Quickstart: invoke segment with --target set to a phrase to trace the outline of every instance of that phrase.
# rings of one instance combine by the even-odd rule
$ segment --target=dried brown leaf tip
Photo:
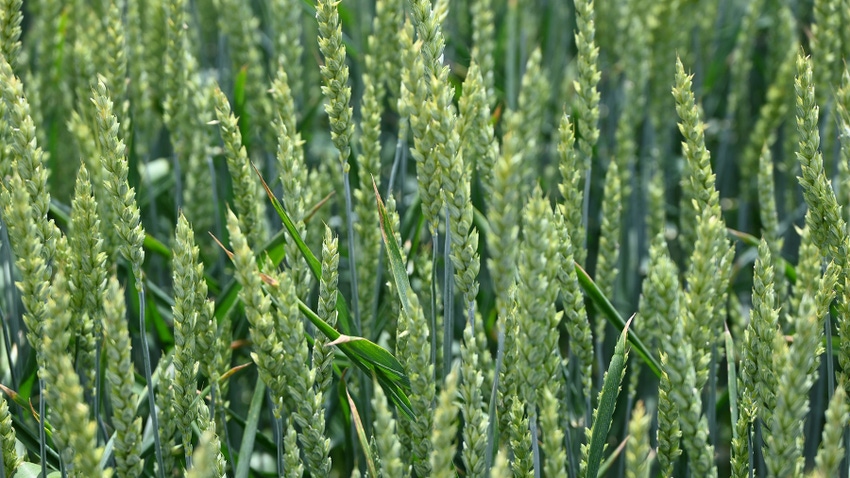
[[[209,234],[218,245],[227,255],[230,260],[234,260],[233,259],[234,256],[232,252],[227,249],[215,235],[211,232]]]
[[[360,340],[364,340],[363,338],[354,336],[349,336],[342,333],[337,339],[333,341],[328,343],[328,346],[341,344],[348,343]]]

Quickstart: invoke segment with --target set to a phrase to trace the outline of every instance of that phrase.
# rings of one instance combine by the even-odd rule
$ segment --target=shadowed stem
[[[451,251],[451,238],[449,210],[446,206],[445,219],[444,258],[444,320],[443,359],[442,379],[448,374],[451,367],[453,332],[453,301],[454,277],[452,272]]]
[[[96,441],[97,445],[101,444],[101,438],[104,438],[108,436],[105,424],[104,423],[100,414],[100,401],[102,396],[101,391],[102,384],[101,375],[101,353],[102,337],[100,332],[98,332],[96,337],[95,360],[95,391],[93,399],[93,412],[98,426],[97,428]]]
[[[406,160],[406,142],[400,136],[397,141],[390,175],[386,191],[386,198],[392,194],[397,174],[401,163]],[[385,248],[385,243],[381,241],[379,247],[378,266],[376,272],[376,284],[375,284],[372,316],[377,318],[378,314],[379,299],[383,282],[383,275]],[[373,337],[366,337],[371,340],[376,339],[380,332],[377,328],[372,331]]]
[[[432,244],[432,258],[431,281],[431,295],[430,299],[431,305],[430,328],[431,328],[431,361],[434,365],[433,378],[434,382],[437,383],[437,341],[436,337],[437,331],[437,302],[436,298],[437,294],[437,281],[438,245],[438,227],[431,227],[433,241]]]
[[[495,455],[497,431],[496,428],[498,421],[496,418],[496,403],[498,395],[498,391],[500,372],[504,356],[504,343],[505,339],[504,324],[500,324],[501,326],[498,337],[497,355],[489,408],[489,416],[491,417],[489,421],[487,435],[487,445],[485,455],[485,459],[484,476],[489,476]]]
[[[835,387],[833,359],[832,332],[831,334],[831,313],[827,312],[825,319],[825,328],[826,352],[824,356],[826,364],[827,376],[827,402],[831,402]],[[848,447],[846,443],[844,447]]]
[[[41,471],[41,477],[47,477],[46,458],[46,441],[45,418],[45,400],[44,394],[45,386],[43,378],[39,377],[38,381],[39,393],[39,416],[40,420],[39,427],[39,447]]]
[[[276,446],[276,460],[278,475],[283,477],[285,473],[284,455],[283,432],[284,427],[283,424],[284,417],[276,418],[274,415],[275,404],[272,398],[271,391],[267,389],[267,399],[269,402],[272,415],[271,419],[273,427],[273,436]]]
[[[140,322],[140,335],[145,376],[146,383],[149,385],[148,398],[152,430],[154,441],[156,458],[158,467],[157,474],[158,478],[164,478],[164,465],[159,432],[157,413],[153,388],[150,352],[147,337],[147,331],[145,313],[145,293],[143,281],[138,277],[136,285],[138,290]]]
[[[528,419],[529,419],[529,425],[532,441],[532,451],[533,473],[534,478],[541,478],[541,470],[540,455],[538,434],[537,427],[537,414],[533,404],[529,403],[532,409],[530,411]]]
[[[707,394],[707,408],[706,412],[709,429],[709,438],[712,444],[716,449],[718,445],[717,438],[718,431],[717,426],[716,408],[717,394],[717,369],[719,357],[718,347],[716,342],[712,347],[709,374],[709,378]]]
[[[352,311],[354,321],[355,335],[362,335],[358,299],[358,289],[356,269],[355,244],[354,236],[351,191],[349,174],[344,168],[343,175],[346,215],[346,225],[348,240],[348,252],[350,279]]]

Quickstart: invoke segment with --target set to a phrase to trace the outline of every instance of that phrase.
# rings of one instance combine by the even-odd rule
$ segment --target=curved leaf
[[[626,340],[631,319],[626,324],[618,340],[607,371],[605,375],[603,386],[599,396],[599,402],[596,409],[592,426],[586,465],[585,477],[597,477],[599,473],[605,446],[622,380],[625,370],[626,360],[628,353],[626,346]]]

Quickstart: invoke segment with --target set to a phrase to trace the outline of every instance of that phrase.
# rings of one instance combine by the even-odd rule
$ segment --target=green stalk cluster
[[[45,384],[45,397],[51,408],[49,416],[53,429],[53,438],[70,475],[91,477],[110,476],[112,472],[101,470],[99,464],[103,449],[96,444],[96,424],[90,420],[90,411],[85,402],[79,377],[74,370],[72,361],[67,349],[70,339],[69,328],[72,320],[69,304],[70,297],[64,271],[60,269],[54,278],[45,307],[45,312],[50,319],[44,322],[43,353],[40,365],[40,375]]]
[[[285,478],[301,478],[304,472],[304,468],[297,444],[297,439],[298,435],[294,426],[294,419],[290,417],[285,420],[286,434],[284,440],[284,448],[285,452],[284,461],[284,470],[281,472]]]
[[[742,13],[741,22],[735,40],[735,44],[732,54],[734,59],[730,63],[730,82],[731,86],[727,98],[727,117],[732,118],[744,118],[747,109],[738,107],[741,100],[747,98],[753,62],[751,60],[757,35],[757,23],[765,8],[766,0],[755,0],[747,3]],[[736,120],[735,125],[740,125]]]
[[[380,472],[382,477],[404,476],[404,466],[401,459],[401,447],[397,433],[397,423],[389,406],[382,388],[375,383],[372,403],[375,419],[373,428],[375,435],[373,435],[378,453],[381,459]]]
[[[199,439],[199,445],[195,450],[193,461],[194,467],[186,473],[188,478],[222,478],[226,477],[225,469],[226,465],[224,458],[221,452],[221,442],[215,431],[215,424],[206,416],[205,421],[202,416],[201,425],[202,433]],[[205,424],[207,429],[203,429]]]
[[[317,311],[317,315],[332,327],[337,324],[337,314],[336,305],[338,293],[338,269],[339,261],[338,242],[337,238],[333,237],[330,228],[326,226],[324,239],[322,245],[322,271],[319,286],[319,295]],[[315,340],[312,352],[312,362],[315,369],[315,382],[317,391],[323,394],[329,393],[332,380],[334,351],[328,344],[328,338],[323,334],[316,334]]]
[[[576,20],[577,28],[575,39],[577,50],[578,78],[573,85],[577,94],[574,108],[578,113],[577,129],[579,136],[578,147],[581,157],[581,168],[586,171],[590,169],[594,148],[598,140],[600,132],[598,127],[600,95],[598,88],[598,84],[601,78],[601,73],[598,67],[599,49],[595,42],[594,5],[594,0],[575,0]]]
[[[714,447],[709,439],[707,418],[702,413],[702,402],[697,381],[698,379],[693,354],[694,348],[685,336],[681,320],[675,317],[668,319],[674,321],[672,334],[663,340],[663,347],[669,354],[662,352],[662,382],[669,379],[670,389],[665,391],[668,398],[678,410],[682,441],[689,458],[692,471],[696,476],[710,477],[718,475],[714,460]],[[685,320],[693,320],[689,316]]]
[[[582,176],[587,169],[580,166],[577,153],[574,148],[575,142],[575,134],[573,124],[565,113],[560,120],[558,149],[559,157],[559,168],[562,179],[558,187],[564,201],[560,207],[561,213],[566,220],[566,225],[570,236],[576,246],[574,252],[575,261],[580,265],[584,265],[586,256],[585,237],[586,233],[582,223],[582,215],[584,196],[582,188]]]
[[[815,86],[813,81],[811,60],[800,53],[797,58],[797,76],[795,81],[797,120],[797,129],[800,136],[799,150],[796,155],[801,165],[802,175],[799,180],[803,190],[803,196],[810,210],[806,217],[806,222],[811,231],[813,242],[820,249],[822,254],[835,260],[837,264],[843,268],[847,265],[846,252],[847,235],[845,222],[841,214],[837,199],[824,169],[823,157],[819,150],[820,138],[818,127],[818,107],[815,101]]]
[[[648,478],[651,464],[650,457],[650,452],[649,435],[651,416],[647,414],[643,401],[638,401],[635,406],[629,422],[629,440],[626,445],[626,478]]]
[[[115,225],[119,239],[118,249],[124,258],[130,262],[138,291],[142,289],[144,278],[142,268],[145,253],[143,246],[145,234],[140,218],[140,211],[136,201],[135,191],[128,183],[129,170],[124,141],[119,138],[119,125],[113,111],[113,104],[109,97],[105,81],[102,76],[92,91],[93,96],[92,100],[96,110],[96,130],[99,146],[102,154],[101,161],[106,176],[104,185],[108,195],[107,200],[113,215],[119,222]]]
[[[352,120],[351,95],[351,89],[349,85],[349,69],[346,63],[346,52],[342,40],[342,29],[336,2],[328,0],[318,0],[316,11],[316,17],[319,27],[319,45],[325,62],[321,67],[321,73],[325,83],[321,90],[328,100],[325,106],[325,111],[329,116],[332,139],[339,153],[339,158],[344,174],[348,172],[350,166],[348,162],[351,149],[351,141],[354,131],[354,124]]]
[[[0,202],[3,206],[3,215],[21,279],[17,284],[26,312],[22,316],[27,329],[27,339],[40,358],[42,352],[43,326],[47,317],[45,308],[54,259],[62,255],[62,242],[58,228],[47,216],[50,198],[47,188],[48,173],[43,160],[43,152],[37,145],[34,126],[20,80],[13,73],[11,67],[4,57],[0,57],[0,90],[9,120],[10,157],[3,159],[11,162],[10,177],[4,177]]]
[[[449,209],[450,223],[458,223],[470,194],[464,191],[469,181],[464,178],[465,172],[462,158],[458,156],[460,147],[460,138],[457,131],[458,116],[453,103],[454,89],[448,82],[449,67],[443,65],[443,54],[445,42],[440,25],[446,13],[438,3],[432,11],[431,1],[411,0],[411,13],[421,46],[420,51],[425,74],[424,80],[427,86],[426,103],[419,108],[413,129],[415,145],[413,155],[417,162],[417,168],[422,167],[424,172],[420,176],[420,195],[425,187],[433,200],[426,214],[432,233],[436,232],[442,207],[445,203]],[[424,138],[416,134],[425,132]],[[454,226],[462,231],[463,226]],[[427,204],[423,194],[423,205]],[[457,231],[451,231],[456,237]],[[454,239],[463,239],[463,235]],[[444,195],[439,192],[442,188]]]
[[[516,328],[505,332],[517,335],[516,346],[517,355],[511,363],[520,380],[518,387],[531,415],[542,403],[543,385],[557,379],[560,374],[560,357],[557,331],[561,316],[555,308],[558,291],[558,270],[550,266],[559,261],[559,247],[555,215],[539,188],[536,188],[523,213],[523,239],[519,253],[517,297],[518,311]]]
[[[539,418],[539,423],[542,430],[542,450],[545,456],[543,467],[546,477],[559,478],[567,478],[567,453],[564,444],[565,431],[561,427],[559,412],[560,405],[556,395],[558,383],[553,381],[547,383],[544,387]]]
[[[231,210],[228,214],[228,227],[234,252],[233,257],[238,279],[243,288],[240,295],[246,306],[246,315],[252,328],[252,336],[256,350],[251,356],[258,365],[260,376],[271,389],[276,417],[288,417],[296,422],[301,429],[300,440],[306,451],[305,459],[308,469],[314,476],[326,476],[330,470],[330,460],[328,456],[330,441],[323,436],[325,426],[322,393],[314,389],[315,368],[307,366],[307,346],[304,337],[304,328],[291,277],[285,272],[263,274],[262,279],[245,237],[239,228],[237,219]],[[267,295],[263,289],[264,279],[271,292]],[[275,311],[270,310],[272,298],[278,307]],[[292,452],[289,448],[297,444],[287,444],[287,451]]]
[[[186,180],[179,203],[183,206],[188,217],[199,231],[211,229],[214,212],[210,206],[213,198],[211,176],[207,162],[207,147],[209,143],[205,125],[211,120],[213,108],[209,108],[204,86],[201,81],[198,61],[192,53],[187,32],[187,2],[183,0],[170,0],[167,6],[168,39],[164,66],[168,81],[163,106],[163,120],[169,130],[177,167],[175,173],[182,172]]]
[[[84,372],[89,387],[93,387],[95,376],[95,351],[101,332],[100,316],[102,312],[102,301],[106,286],[106,254],[103,249],[103,240],[100,234],[101,227],[98,211],[98,204],[94,196],[89,176],[85,164],[81,164],[77,177],[71,212],[71,226],[68,236],[70,260],[72,265],[68,271],[70,303],[76,321],[77,345],[79,355],[77,369]]]
[[[379,86],[373,73],[376,69],[376,61],[372,54],[367,54],[364,59],[365,69],[363,76],[364,91],[361,101],[361,154],[357,156],[359,188],[354,191],[355,210],[358,220],[354,225],[359,241],[358,270],[358,284],[378,285],[375,281],[378,269],[381,244],[380,227],[375,209],[375,196],[373,182],[380,187],[381,177],[381,118],[384,89]],[[374,286],[358,288],[360,295],[358,302],[365,315],[363,322],[363,335],[370,338],[373,334],[376,306],[379,293]],[[376,41],[375,36],[369,36],[370,44]]]
[[[131,357],[132,349],[131,341],[126,321],[126,308],[123,291],[119,286],[117,279],[113,275],[109,280],[105,293],[103,310],[104,350],[107,368],[106,375],[112,408],[112,423],[115,429],[113,437],[113,446],[116,465],[115,470],[117,476],[126,477],[140,476],[144,463],[141,459],[142,435],[142,425],[141,418],[135,416],[138,397],[134,389],[135,383],[134,371]]]
[[[46,247],[39,237],[39,232],[34,217],[33,209],[24,184],[19,176],[15,175],[9,179],[9,184],[3,187],[1,200],[4,205],[4,219],[17,260],[15,264],[22,275],[22,280],[16,284],[21,294],[21,299],[26,310],[22,317],[27,329],[26,336],[29,343],[39,356],[42,352],[43,325],[47,317],[44,305],[46,301],[52,270],[45,259]]]
[[[773,366],[781,374],[776,392],[776,405],[765,441],[765,460],[769,474],[773,476],[789,476],[802,474],[804,465],[803,452],[804,437],[803,426],[809,411],[809,391],[817,377],[816,365],[823,350],[820,344],[823,330],[819,325],[814,298],[808,294],[803,297],[795,320],[796,332],[793,346],[788,348],[778,336]]]
[[[272,65],[278,72],[278,78],[281,70],[285,68],[289,85],[295,93],[290,96],[294,99],[303,93],[303,81],[302,62],[303,46],[302,42],[303,26],[302,16],[303,12],[302,4],[296,0],[273,0],[268,3],[269,13],[268,18],[270,31],[273,32],[274,50]],[[285,121],[294,121],[295,117],[281,114]],[[281,112],[280,105],[272,105],[273,111]],[[290,128],[290,134],[294,134],[294,128]]]
[[[487,100],[488,107],[495,100],[494,82],[496,42],[494,17],[495,13],[493,9],[492,0],[471,0],[470,5],[472,24],[472,43],[471,62],[480,65],[484,95]]]
[[[473,332],[472,323],[467,323],[461,345],[461,382],[459,386],[458,397],[463,418],[463,443],[462,456],[467,476],[474,478],[480,478],[484,476],[485,460],[485,451],[487,443],[487,430],[489,426],[490,418],[485,408],[485,404],[482,392],[490,388],[481,388],[484,380],[476,337]]]
[[[710,155],[705,145],[704,126],[692,89],[692,76],[685,74],[681,60],[677,58],[675,86],[672,91],[676,101],[676,109],[680,119],[679,128],[685,140],[681,145],[686,161],[686,172],[683,176],[683,203],[691,205],[691,214],[682,214],[682,244],[690,256],[687,274],[686,312],[685,331],[693,348],[697,390],[701,390],[708,378],[708,369],[712,348],[722,329],[722,321],[725,299],[717,299],[725,296],[735,250],[728,242],[720,205],[719,194],[715,187],[715,175],[711,170]]]
[[[382,91],[386,86],[391,107],[397,106],[397,100],[400,94],[402,67],[402,57],[401,45],[398,41],[398,32],[404,22],[404,2],[390,0],[376,0],[375,5],[375,16],[372,23],[373,31],[368,40],[369,51],[374,55],[375,63],[373,72],[377,87]]]
[[[680,331],[681,327],[676,326],[681,315],[680,304],[682,293],[678,278],[678,269],[669,257],[663,234],[659,233],[653,240],[650,247],[649,274],[644,282],[639,309],[640,316],[644,318],[644,330],[669,330]],[[648,339],[657,341],[657,349],[662,361],[662,376],[659,384],[657,444],[658,462],[662,476],[672,476],[673,468],[681,453],[680,442],[682,433],[679,423],[680,410],[674,395],[674,383],[671,377],[676,377],[672,365],[681,363],[681,359],[677,357],[681,352],[678,348],[668,349],[667,345],[674,339],[658,333]],[[667,363],[672,364],[668,372]]]
[[[21,50],[21,44],[20,40],[21,32],[21,23],[23,19],[22,10],[22,0],[4,0],[0,6],[0,53],[13,68],[17,67],[18,60]]]
[[[836,90],[836,110],[838,114],[839,122],[839,127],[840,153],[838,167],[838,186],[837,191],[839,203],[842,207],[844,221],[850,221],[850,70],[845,69],[840,87]]]
[[[244,88],[245,101],[241,119],[242,130],[250,133],[244,140],[246,145],[253,145],[253,140],[258,139],[271,145],[273,141],[268,137],[271,132],[269,126],[273,117],[267,95],[268,83],[264,65],[263,53],[260,48],[261,40],[258,34],[260,21],[252,12],[250,3],[239,0],[214,0],[219,13],[219,30],[227,35],[229,56],[231,61],[231,74],[234,78],[238,75],[245,75]],[[252,157],[256,148],[250,146]]]
[[[715,175],[712,171],[709,152],[706,148],[704,134],[705,126],[701,118],[701,109],[697,106],[692,89],[693,76],[685,73],[681,60],[677,57],[675,83],[673,94],[676,101],[676,110],[680,118],[679,129],[683,136],[682,151],[687,163],[682,177],[683,203],[691,212],[681,214],[681,238],[684,249],[688,253],[692,252],[696,236],[696,224],[700,216],[707,207],[713,216],[721,217],[720,201],[719,194],[715,187]]]
[[[538,139],[544,123],[545,111],[550,96],[544,93],[552,90],[545,74],[542,70],[542,51],[537,47],[528,58],[523,76],[518,99],[517,110],[508,110],[505,114],[505,126],[506,132],[502,146],[504,155],[520,155],[521,175],[518,179],[521,197],[527,197],[534,184],[538,171],[541,167],[539,156],[540,145]]]
[[[844,442],[844,426],[850,418],[845,387],[840,383],[836,388],[825,414],[825,420],[821,443],[815,461],[816,473],[821,477],[837,476],[840,472],[840,467],[844,456],[846,444]]]
[[[104,29],[105,37],[102,51],[105,59],[105,73],[107,77],[107,87],[111,93],[111,97],[116,104],[116,115],[121,126],[121,132],[126,141],[130,141],[132,137],[131,124],[129,110],[129,99],[127,93],[127,59],[123,19],[122,21],[123,9],[122,1],[112,0],[105,5],[106,13],[104,23]]]
[[[295,104],[290,84],[290,78],[283,65],[279,66],[270,91],[274,109],[278,114],[273,124],[277,137],[277,160],[282,193],[281,202],[290,216],[295,222],[296,228],[302,237],[307,237],[307,230],[304,223],[307,213],[307,205],[313,202],[315,194],[312,189],[306,187],[309,183],[301,135],[296,129],[296,115]],[[306,297],[309,293],[313,279],[306,262],[293,241],[287,241],[285,251],[290,270],[296,282],[296,290],[299,297]]]
[[[592,334],[585,307],[583,295],[574,266],[578,261],[574,259],[577,249],[573,244],[566,220],[559,210],[555,215],[558,239],[560,262],[566,266],[559,269],[558,284],[564,308],[565,323],[570,339],[570,345],[571,353],[578,359],[581,375],[582,395],[586,400],[587,409],[589,413],[593,374],[594,354]]]
[[[494,163],[499,155],[499,146],[495,138],[493,126],[490,122],[490,100],[487,92],[485,80],[482,76],[483,68],[473,59],[467,72],[463,87],[463,94],[458,102],[460,116],[458,125],[463,157],[468,169],[475,168],[485,190],[492,191],[493,185],[493,178],[492,174]]]
[[[58,227],[47,217],[51,198],[48,188],[48,172],[44,153],[38,146],[35,123],[30,113],[31,109],[23,90],[23,85],[20,80],[14,73],[11,66],[5,58],[0,58],[0,94],[5,105],[8,124],[11,129],[8,140],[10,157],[8,159],[23,184],[26,184],[25,191],[31,204],[33,217],[32,225],[36,228],[37,233],[44,246],[44,261],[48,266],[57,252],[57,243],[60,233]],[[22,228],[28,227],[25,222],[10,227]],[[3,204],[10,205],[10,201],[4,201]],[[10,190],[16,189],[10,185]]]
[[[795,268],[797,278],[791,299],[790,297],[791,312],[798,310],[803,297],[807,293],[814,293],[814,287],[821,276],[823,264],[823,257],[818,248],[814,243],[810,228],[806,226],[797,230],[800,238],[800,246],[798,252],[798,263]],[[807,214],[811,214],[810,210]]]
[[[408,21],[399,33],[403,60],[402,86],[398,109],[401,116],[408,119],[414,140],[414,147],[410,152],[416,163],[419,193],[422,201],[423,213],[432,232],[436,230],[442,206],[440,190],[442,185],[436,156],[429,153],[435,146],[432,136],[428,134],[430,119],[430,110],[427,103],[429,94],[424,55],[419,53],[422,49],[422,40],[413,43],[413,25]],[[406,140],[407,133],[400,131],[400,138]]]
[[[750,442],[752,434],[751,427],[756,418],[756,408],[755,397],[746,394],[739,382],[738,393],[738,405],[739,415],[737,421],[732,425],[735,427],[733,431],[734,435],[731,442],[730,451],[731,457],[730,461],[731,471],[730,476],[734,478],[748,478],[750,475]]]
[[[258,368],[259,375],[272,392],[275,414],[279,419],[288,408],[284,408],[283,398],[286,394],[286,385],[284,377],[291,375],[284,370],[286,367],[281,358],[284,354],[283,345],[278,338],[277,325],[271,314],[271,299],[263,290],[261,277],[254,256],[248,244],[246,236],[239,226],[239,220],[232,211],[228,211],[227,223],[232,249],[235,276],[242,288],[239,294],[245,308],[245,314],[251,329],[251,336],[254,350],[251,355]]]
[[[2,449],[2,457],[5,476],[13,476],[23,460],[17,453],[16,448],[16,434],[12,424],[12,416],[9,410],[8,404],[4,397],[0,397],[0,449]]]
[[[620,241],[623,213],[623,186],[620,168],[617,161],[611,161],[605,174],[604,196],[602,207],[598,254],[596,268],[596,281],[602,291],[608,298],[613,299],[618,291],[617,282],[619,275]],[[608,322],[600,319],[597,323],[595,340],[600,347],[604,342],[605,329]]]
[[[140,22],[141,27],[135,40],[140,41],[141,45],[136,46],[138,54],[134,61],[142,62],[145,79],[139,86],[146,85],[148,91],[139,92],[149,97],[147,106],[153,107],[163,104],[163,99],[165,95],[163,88],[166,83],[162,62],[167,50],[167,17],[165,0],[127,0],[132,4],[136,4],[132,9],[138,9],[138,14],[134,14],[132,19]],[[154,141],[154,128],[161,120],[155,109],[149,119],[150,123],[145,125],[146,141]],[[143,151],[148,152],[149,145],[145,145]],[[127,41],[133,41],[129,37]]]
[[[239,226],[248,239],[249,244],[259,245],[264,243],[268,234],[264,210],[264,198],[247,153],[236,118],[233,114],[228,99],[220,89],[216,88],[214,92],[215,98],[215,111],[224,146],[224,150],[234,191],[234,203],[239,221]]]
[[[516,267],[518,251],[519,219],[520,209],[523,199],[515,183],[515,179],[521,170],[520,158],[518,154],[509,155],[504,152],[497,159],[493,169],[493,185],[488,203],[490,232],[487,236],[490,255],[488,266],[491,273],[499,317],[505,318],[510,304],[509,293],[516,280]]]
[[[149,152],[149,143],[158,119],[156,114],[158,103],[155,97],[154,87],[161,78],[156,78],[162,68],[161,63],[162,56],[156,57],[160,53],[164,54],[166,50],[161,41],[166,35],[158,36],[157,33],[165,33],[157,29],[159,25],[147,16],[156,14],[162,3],[157,1],[146,2],[142,0],[127,0],[126,17],[127,70],[130,83],[129,94],[131,107],[130,112],[134,120],[134,148],[141,158]],[[163,28],[166,20],[163,15]]]
[[[403,450],[410,450],[412,466],[418,476],[428,476],[430,472],[430,456],[432,449],[430,438],[433,425],[432,404],[436,395],[434,379],[434,365],[430,358],[431,344],[429,327],[418,299],[414,293],[409,298],[412,308],[410,312],[403,310],[398,319],[396,346],[396,355],[409,375],[411,383],[410,401],[415,415],[414,419],[400,422],[400,439]]]
[[[529,477],[534,476],[534,470],[532,454],[532,438],[529,427],[529,418],[524,412],[525,408],[523,402],[517,395],[513,395],[508,401],[509,407],[505,408],[506,411],[508,426],[507,434],[509,438],[508,444],[513,455],[511,462],[511,467],[515,477]]]
[[[329,457],[330,440],[324,436],[325,430],[324,392],[315,388],[316,367],[308,365],[308,352],[302,315],[298,308],[294,285],[291,276],[285,272],[269,273],[271,279],[265,283],[276,305],[275,316],[275,339],[282,347],[282,352],[274,358],[283,369],[284,375],[280,378],[286,386],[286,394],[283,398],[284,409],[292,411],[291,417],[300,429],[299,440],[304,451],[304,461],[307,470],[313,476],[329,476],[332,462]]]
[[[437,403],[433,413],[434,417],[434,423],[431,437],[432,449],[430,457],[431,476],[435,478],[452,478],[457,476],[453,462],[456,448],[455,440],[458,427],[458,406],[456,402],[458,376],[460,371],[454,367],[447,375],[443,388],[439,394]]]
[[[193,403],[196,397],[199,349],[196,339],[198,335],[198,324],[201,320],[201,312],[206,300],[206,286],[204,285],[203,266],[199,261],[199,251],[195,243],[193,230],[182,213],[178,218],[175,236],[173,267],[173,285],[174,303],[172,310],[175,343],[173,363],[175,374],[171,392],[173,396],[171,401],[182,440],[184,453],[188,467],[193,450],[192,439],[193,435],[192,426],[196,419],[196,409]]]
[[[760,208],[760,216],[762,224],[762,233],[772,255],[774,269],[781,271],[784,266],[781,255],[784,242],[780,229],[775,197],[774,174],[774,166],[767,141],[763,147],[759,158],[758,179],[758,201]],[[784,274],[775,275],[774,281],[778,304],[784,304],[788,295],[788,282]]]
[[[769,246],[764,237],[759,244],[758,250],[759,254],[755,263],[752,298],[753,304],[750,322],[745,335],[741,368],[739,376],[743,395],[753,397],[753,418],[759,417],[763,423],[770,423],[771,416],[776,405],[776,392],[778,381],[775,370],[771,367],[775,353],[776,337],[780,332],[779,323],[779,308],[774,287],[774,273],[773,260]]]
[[[841,0],[813,0],[813,22],[811,26],[811,47],[812,55],[819,66],[815,72],[815,82],[819,96],[818,104],[827,104],[828,92],[833,91],[838,84],[841,75],[842,53],[842,39],[839,32],[843,31],[841,7]]]

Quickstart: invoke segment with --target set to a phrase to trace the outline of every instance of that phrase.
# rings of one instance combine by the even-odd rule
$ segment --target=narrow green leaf
[[[625,324],[618,340],[605,377],[591,430],[586,472],[586,477],[597,477],[599,472],[603,456],[604,447],[610,427],[625,368],[628,352],[626,346],[629,326],[632,318]]]
[[[403,367],[394,356],[385,349],[367,339],[361,337],[344,335],[339,333],[323,320],[303,302],[299,300],[298,304],[299,308],[316,327],[332,340],[331,344],[338,347],[352,360],[359,358],[370,365],[375,367],[385,376],[395,382],[400,382],[408,389],[410,385],[409,379],[404,372]]]
[[[751,234],[729,228],[727,228],[728,234],[746,244],[753,247],[758,247],[760,240]],[[796,281],[796,271],[794,265],[783,258],[778,258],[784,266],[784,274],[792,283]]]
[[[240,301],[238,293],[242,288],[235,279],[226,285],[224,289],[219,296],[217,306],[214,315],[219,323]],[[285,257],[284,247],[285,240],[288,235],[287,230],[282,230],[277,232],[261,251],[260,254],[267,254],[274,266],[278,267]],[[208,286],[211,291],[215,290],[207,279]]]
[[[621,332],[625,331],[626,323],[610,302],[583,268],[576,263],[575,268],[578,278],[580,284],[587,294],[609,321],[613,325]],[[657,377],[661,378],[661,368],[658,362],[655,358],[648,350],[640,339],[635,333],[627,334],[628,340],[636,350],[638,354],[649,367]]]
[[[342,295],[337,294],[336,308],[342,334],[325,322],[305,304],[299,300],[299,308],[317,328],[331,340],[336,341],[343,335],[348,336],[344,342],[337,345],[353,363],[369,375],[374,375],[394,404],[409,418],[414,416],[409,400],[405,392],[410,390],[410,382],[401,365],[388,351],[369,341],[352,335],[353,326],[347,306]],[[252,165],[274,207],[282,221],[286,230],[294,241],[308,264],[315,278],[319,281],[321,274],[321,264],[300,236],[293,222],[268,186],[257,168]]]
[[[143,243],[144,248],[149,251],[156,254],[166,258],[171,259],[172,253],[169,247],[148,233],[146,233]]]
[[[622,453],[629,439],[631,439],[631,436],[627,436],[618,446],[601,464],[597,473],[596,477],[604,477],[607,473],[616,460]]]
[[[371,451],[371,448],[356,406],[346,386],[346,396],[348,401],[358,438],[366,460],[367,469],[369,473],[369,476],[375,477],[380,476],[377,471]]]
[[[258,379],[250,405],[245,427],[239,452],[239,458],[235,474],[235,478],[248,478],[250,470],[250,458],[253,453],[260,415],[265,395],[266,386],[262,380]]]
[[[321,263],[308,247],[296,229],[294,223],[291,219],[266,183],[258,169],[252,163],[252,166],[260,179],[265,190],[275,209],[282,221],[284,226],[302,254],[311,270],[315,279],[318,281],[321,277]],[[337,293],[337,301],[336,306],[340,327],[345,334],[351,334],[354,329],[350,313],[342,295]]]
[[[246,90],[246,86],[248,78],[248,68],[245,64],[234,77],[233,104],[233,109],[239,120],[238,124],[242,138],[243,145],[247,150],[251,151],[251,142],[252,138],[250,133],[252,120],[247,107]]]
[[[393,229],[384,204],[378,191],[377,186],[373,177],[373,185],[378,207],[382,235],[389,257],[389,269],[393,277],[393,281],[396,286],[401,303],[403,312],[409,316],[413,314],[410,298],[413,293],[409,281],[404,260],[403,260],[399,246],[396,241]]]
[[[348,357],[351,362],[370,376],[374,375],[377,380],[393,403],[409,418],[413,418],[415,415],[406,392],[410,390],[410,381],[403,368],[396,358],[383,348],[361,337],[349,336],[341,334],[323,320],[305,304],[299,300],[298,302],[299,310]]]

